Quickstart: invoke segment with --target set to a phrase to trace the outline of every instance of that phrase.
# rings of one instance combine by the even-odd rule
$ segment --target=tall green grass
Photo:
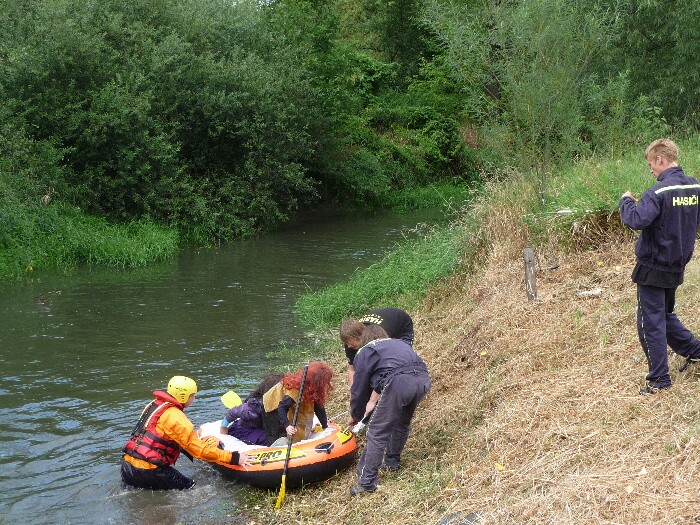
[[[446,226],[421,239],[398,246],[381,260],[366,269],[356,271],[349,280],[317,292],[304,295],[296,302],[297,312],[302,322],[312,329],[320,331],[339,324],[346,317],[363,313],[369,309],[382,306],[396,305],[399,300],[404,303],[416,300],[422,296],[430,284],[454,271],[459,263],[462,249],[460,231]]]
[[[597,220],[601,225],[617,212],[619,197],[629,189],[637,197],[656,182],[644,158],[645,145],[636,149],[631,149],[618,157],[595,158],[584,159],[563,168],[559,172],[548,177],[544,188],[542,201],[529,208],[526,219],[535,237],[542,236],[554,231],[570,231],[585,221]],[[680,164],[688,175],[700,178],[700,135],[688,139],[677,141],[680,152]],[[535,191],[535,187],[539,182],[533,180],[526,191]]]
[[[17,277],[25,273],[41,269],[71,267],[83,263],[124,268],[143,266],[151,262],[165,259],[173,255],[179,247],[179,237],[175,230],[144,221],[133,222],[125,224],[110,224],[105,220],[85,215],[73,206],[53,205],[25,209],[21,214],[14,214],[6,210],[2,217],[2,249],[0,253],[0,278]]]
[[[401,191],[394,191],[386,195],[386,200],[385,204],[393,209],[403,211],[407,210],[430,209],[441,209],[452,210],[459,209],[462,205],[464,201],[469,199],[474,190],[468,185],[463,183],[459,184],[447,182],[440,182],[438,183],[432,183],[426,186],[416,186],[402,189]]]
[[[571,165],[553,178],[546,193],[545,211],[552,212],[568,208],[575,212],[579,212],[588,210],[613,212],[617,209],[619,198],[626,190],[631,190],[638,197],[643,191],[655,183],[654,177],[651,173],[644,158],[644,147],[634,151],[630,150],[618,158],[587,159]],[[684,141],[678,141],[680,156],[679,163],[689,176],[700,177],[700,135]]]
[[[372,308],[409,302],[420,298],[430,284],[454,271],[460,262],[471,263],[488,244],[479,230],[494,226],[481,223],[489,216],[495,223],[499,206],[522,207],[524,218],[532,236],[531,242],[547,242],[554,231],[559,230],[570,232],[582,221],[597,221],[597,227],[608,228],[616,222],[609,219],[616,212],[620,196],[628,189],[638,196],[655,182],[643,157],[644,146],[618,157],[584,159],[565,167],[547,179],[542,200],[534,197],[541,187],[541,180],[526,174],[511,173],[503,180],[491,182],[499,186],[498,196],[484,195],[482,214],[466,212],[459,222],[443,228],[426,238],[398,247],[381,261],[365,270],[359,270],[347,281],[317,292],[302,296],[296,304],[300,320],[316,331],[337,325],[345,318],[358,315]],[[688,175],[700,178],[700,136],[678,141],[681,156],[680,163]],[[566,234],[559,238],[565,242],[573,236]],[[429,193],[433,190],[429,187],[421,190]]]

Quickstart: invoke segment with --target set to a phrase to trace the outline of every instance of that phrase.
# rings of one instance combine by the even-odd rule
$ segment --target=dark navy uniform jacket
[[[373,390],[380,394],[393,375],[409,368],[427,372],[427,368],[424,362],[406,342],[396,339],[387,338],[374,340],[368,343],[359,350],[355,360],[355,370],[353,383],[351,389],[350,414],[356,421],[360,421],[363,417],[366,405]]]
[[[696,179],[686,176],[680,167],[672,167],[661,173],[656,184],[645,191],[637,204],[630,197],[623,197],[618,204],[622,223],[635,230],[641,230],[641,234],[636,244],[635,253],[639,264],[661,272],[682,273],[692,257],[697,230],[700,223],[700,185]]]

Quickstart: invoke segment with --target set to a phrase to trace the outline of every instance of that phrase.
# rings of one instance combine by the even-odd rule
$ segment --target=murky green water
[[[0,518],[0,523],[124,524],[139,523],[159,524],[192,523],[219,517],[240,497],[241,486],[227,480],[201,460],[192,463],[182,456],[176,467],[198,481],[194,491],[158,493],[123,489],[119,476],[120,452],[143,406],[150,400],[152,390],[164,388],[169,377],[180,373],[195,378],[201,393],[187,412],[196,425],[222,417],[225,410],[218,397],[229,389],[245,393],[266,373],[283,365],[268,353],[280,349],[280,342],[291,345],[303,340],[305,333],[296,321],[292,306],[302,293],[327,286],[378,260],[385,251],[404,237],[414,237],[424,224],[440,220],[435,212],[416,215],[387,215],[379,217],[320,217],[277,233],[217,249],[184,251],[177,259],[145,269],[122,271],[83,268],[68,275],[36,275],[27,283],[0,284]]]

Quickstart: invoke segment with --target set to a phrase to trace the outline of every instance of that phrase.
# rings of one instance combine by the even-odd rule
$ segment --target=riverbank
[[[663,396],[644,398],[637,395],[647,369],[634,327],[635,289],[628,277],[632,268],[632,242],[608,243],[597,250],[575,255],[557,253],[559,267],[552,271],[539,264],[538,302],[526,302],[521,258],[503,252],[494,254],[479,276],[456,275],[447,285],[435,290],[416,314],[417,350],[428,361],[435,387],[420,408],[404,456],[403,471],[382,477],[378,493],[351,500],[347,491],[356,477],[352,469],[319,487],[287,495],[282,512],[258,518],[264,523],[315,523],[329,515],[346,524],[433,524],[447,514],[480,512],[484,523],[687,523],[697,515],[698,470],[700,386],[694,373],[673,374],[675,387]],[[688,269],[687,284],[679,289],[678,312],[694,330],[700,328],[692,315],[700,305],[700,265],[696,258]],[[340,384],[333,400],[344,399],[348,391]],[[601,289],[599,296],[581,297],[579,292]],[[682,360],[671,358],[673,371]]]
[[[700,385],[696,372],[677,373],[681,358],[670,357],[674,389],[653,397],[639,397],[638,390],[643,383],[647,365],[638,343],[635,325],[635,289],[629,278],[633,265],[633,235],[621,228],[614,212],[583,214],[565,226],[549,218],[572,216],[545,213],[535,219],[516,183],[505,189],[494,188],[481,215],[479,265],[473,272],[471,263],[429,291],[424,301],[412,311],[416,324],[416,348],[429,365],[435,387],[418,410],[399,473],[382,476],[380,489],[374,494],[351,499],[348,492],[356,476],[352,469],[319,486],[287,494],[283,508],[276,514],[264,504],[250,514],[250,523],[314,523],[330,517],[345,524],[432,524],[449,515],[480,514],[480,523],[688,523],[697,517],[700,428],[695,415],[700,411]],[[588,174],[589,186],[608,193],[607,210],[614,209],[624,181],[610,179],[614,187],[599,186],[604,173],[634,169],[633,192],[651,184],[638,155],[627,164],[616,161],[580,165],[581,174]],[[679,289],[676,310],[691,330],[700,331],[700,323],[692,316],[700,305],[700,265],[697,254],[687,269],[685,284]],[[536,240],[538,301],[527,302],[524,289],[522,248]],[[342,411],[349,392],[343,379],[344,365],[339,357],[335,365],[339,378],[330,411]],[[698,161],[697,150],[681,146],[682,166],[694,166]]]
[[[145,267],[158,262],[175,258],[179,252],[194,243],[191,232],[146,220],[118,223],[88,215],[75,206],[54,202],[47,194],[43,204],[38,203],[23,205],[16,201],[3,207],[7,220],[0,234],[0,282],[34,275],[39,272],[56,270],[65,272],[80,265],[97,267],[130,268]],[[419,210],[442,210],[448,215],[469,197],[470,186],[447,182],[407,188],[393,193],[383,205],[381,210],[409,213]],[[374,214],[378,211],[353,209],[351,204],[329,203],[319,203],[313,212],[301,213],[276,226],[279,230],[307,220],[309,215],[327,217],[344,213],[348,215],[360,213]],[[0,201],[0,209],[6,203]]]

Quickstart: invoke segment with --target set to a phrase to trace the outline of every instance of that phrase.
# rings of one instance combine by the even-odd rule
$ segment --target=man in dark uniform
[[[696,179],[686,176],[678,163],[678,148],[672,140],[660,139],[651,143],[645,151],[645,157],[652,173],[657,179],[657,183],[645,191],[638,201],[629,190],[620,197],[619,209],[622,222],[630,228],[641,231],[635,250],[637,262],[632,274],[632,279],[637,285],[638,308],[637,313],[637,323],[639,339],[648,361],[647,386],[639,392],[643,395],[650,395],[671,386],[668,361],[667,344],[676,353],[687,358],[685,364],[680,368],[682,372],[689,364],[700,361],[700,341],[683,325],[674,312],[676,288],[683,282],[684,269],[693,254],[697,229],[700,224],[700,185]]]
[[[344,322],[340,330],[340,337],[343,343],[348,363],[348,377],[349,385],[352,386],[354,371],[354,359],[361,345],[360,341],[365,326],[374,325],[381,326],[390,338],[400,339],[409,345],[413,345],[414,332],[413,321],[409,314],[400,308],[381,308],[369,312],[358,320],[350,319]]]
[[[377,325],[369,325],[363,332],[361,341],[362,346],[355,359],[355,380],[352,384],[350,406],[350,425],[357,423],[365,416],[367,403],[374,394],[379,398],[369,421],[366,444],[357,466],[358,483],[350,489],[352,495],[376,491],[379,468],[383,465],[386,470],[394,471],[399,470],[401,455],[409,435],[411,420],[420,401],[425,397],[431,386],[426,365],[407,343],[398,339],[388,338],[386,332]]]

